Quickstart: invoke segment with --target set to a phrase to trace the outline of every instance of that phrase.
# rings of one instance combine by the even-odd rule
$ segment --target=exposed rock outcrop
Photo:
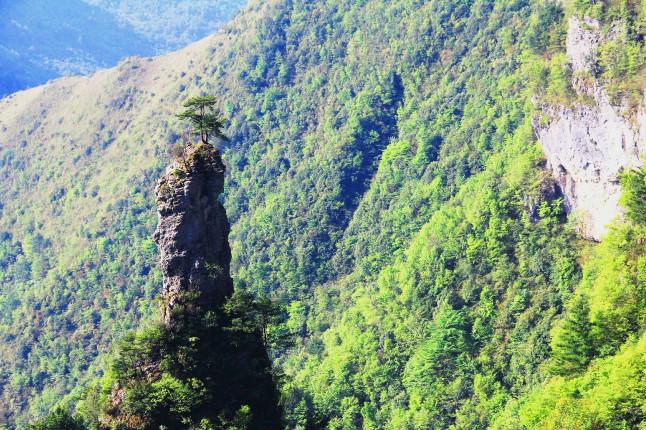
[[[233,297],[233,285],[229,270],[231,255],[228,242],[229,226],[225,211],[218,199],[223,190],[225,168],[218,151],[209,145],[197,144],[182,150],[159,181],[156,189],[159,220],[154,239],[159,248],[161,269],[163,273],[162,320],[158,325],[131,336],[122,346],[112,366],[111,389],[99,423],[101,430],[118,428],[123,430],[205,428],[230,428],[228,424],[245,418],[248,430],[267,430],[283,428],[277,390],[273,379],[270,360],[263,342],[262,329],[253,314],[254,304],[250,296],[243,294]]]
[[[189,147],[168,167],[164,176],[159,180],[156,190],[159,222],[153,237],[160,251],[160,266],[163,273],[163,321],[168,324],[172,321],[173,308],[189,296],[192,303],[197,303],[206,310],[215,308],[234,292],[229,270],[231,255],[228,239],[229,225],[225,210],[218,199],[223,190],[225,168],[218,151],[209,145],[200,144]],[[193,301],[197,293],[197,302]]]
[[[586,238],[598,240],[603,236],[609,223],[620,214],[619,203],[620,192],[619,175],[621,170],[641,165],[641,154],[646,153],[646,114],[642,106],[635,117],[629,118],[623,108],[612,105],[601,83],[591,77],[598,48],[603,39],[598,20],[586,18],[584,22],[573,16],[568,22],[567,47],[567,56],[573,71],[572,83],[576,92],[589,98],[592,103],[580,104],[570,107],[545,105],[541,108],[551,119],[548,125],[542,125],[536,120],[534,127],[552,171],[564,195],[566,208],[575,216],[581,233]]]

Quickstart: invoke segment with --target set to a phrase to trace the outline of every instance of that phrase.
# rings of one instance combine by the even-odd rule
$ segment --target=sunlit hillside
[[[292,342],[277,349],[269,346],[287,429],[550,429],[641,428],[646,421],[643,330],[646,323],[643,250],[646,221],[644,172],[626,168],[610,184],[623,189],[622,207],[601,243],[585,238],[557,166],[550,166],[537,132],[561,120],[578,121],[601,104],[581,87],[608,97],[603,107],[637,130],[624,147],[642,148],[645,9],[643,1],[607,1],[333,0],[327,1],[255,0],[219,32],[170,54],[151,58],[132,58],[87,77],[66,78],[0,99],[0,420],[19,427],[62,405],[92,429],[98,425],[87,399],[97,392],[96,411],[111,393],[99,378],[113,368],[115,347],[128,331],[145,327],[155,317],[162,280],[157,264],[158,252],[151,236],[157,222],[154,185],[171,159],[171,148],[179,143],[185,127],[174,115],[189,96],[213,94],[227,123],[228,143],[220,142],[227,171],[223,201],[231,223],[232,273],[236,289],[281,303],[280,330],[287,330]],[[572,72],[572,42],[591,45],[590,72]],[[144,16],[121,1],[119,22],[136,22]],[[108,11],[118,3],[95,1]],[[573,35],[572,22],[583,22],[579,33]],[[563,138],[563,146],[581,143]]]

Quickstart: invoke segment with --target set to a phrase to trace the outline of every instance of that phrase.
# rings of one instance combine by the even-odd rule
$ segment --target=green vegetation
[[[625,191],[625,203],[629,209],[627,223],[614,228],[602,243],[596,247],[584,266],[583,279],[566,309],[564,317],[554,330],[552,359],[555,376],[525,396],[509,403],[493,429],[559,429],[563,428],[582,429],[634,429],[643,428],[646,421],[644,397],[646,390],[645,368],[646,358],[646,340],[643,329],[646,323],[646,267],[645,250],[646,224],[639,214],[645,207],[643,203],[646,196],[643,186],[644,170],[626,172],[622,181]]]
[[[28,430],[83,430],[86,428],[81,418],[72,416],[68,411],[59,408],[35,424],[27,427]]]
[[[646,8],[643,1],[615,0],[605,1],[577,0],[570,3],[571,12],[581,16],[589,16],[600,20],[602,24],[602,34],[607,37],[600,47],[594,72],[596,78],[600,79],[606,84],[606,88],[616,102],[620,102],[626,98],[635,108],[642,99],[642,91],[646,84],[646,48],[643,41],[646,34]]]
[[[217,105],[217,101],[215,97],[211,96],[201,96],[199,97],[192,97],[183,104],[186,110],[176,115],[181,120],[188,120],[194,129],[190,131],[194,134],[199,135],[202,143],[209,144],[209,135],[219,139],[228,140],[222,130],[225,124],[222,116],[215,106]]]
[[[88,372],[93,373],[93,360],[100,351],[108,351],[115,332],[123,333],[134,328],[136,320],[151,318],[156,307],[153,300],[161,283],[161,275],[155,265],[155,246],[151,239],[151,232],[156,224],[153,193],[151,189],[142,190],[140,181],[133,180],[131,193],[125,198],[113,203],[116,230],[109,234],[88,231],[88,245],[67,264],[59,262],[68,256],[56,252],[51,242],[35,231],[19,240],[9,233],[0,234],[0,278],[5,289],[0,301],[1,329],[3,341],[1,348],[0,383],[3,399],[0,404],[11,407],[2,411],[20,410],[35,390],[41,393],[40,399],[31,404],[34,415],[43,415],[54,403],[59,401],[62,393],[81,388],[74,382]],[[150,181],[161,174],[160,168],[150,173]]]
[[[172,75],[190,93],[208,92],[223,101],[220,109],[232,118],[225,203],[232,222],[233,270],[238,289],[287,301],[286,322],[263,330],[266,345],[288,345],[271,351],[279,378],[288,429],[418,429],[635,428],[643,422],[644,366],[643,173],[627,173],[624,182],[629,219],[598,246],[576,239],[531,128],[537,116],[534,99],[572,103],[570,76],[563,52],[565,20],[581,10],[543,1],[386,0],[308,2],[275,0],[253,5],[245,19],[206,48],[204,58],[193,57],[187,75]],[[134,121],[117,139],[120,164],[145,169],[114,178],[103,171],[85,184],[74,178],[56,204],[39,195],[14,223],[3,223],[0,270],[9,290],[1,296],[0,334],[5,338],[0,385],[14,400],[7,415],[24,423],[28,397],[31,414],[40,415],[78,384],[67,403],[85,396],[92,376],[107,368],[101,359],[109,344],[151,313],[150,300],[159,287],[159,275],[153,268],[154,248],[148,241],[154,223],[150,189],[161,168],[159,142],[169,135],[169,125],[146,115],[130,115]],[[101,197],[111,205],[103,224],[87,223],[82,258],[63,245],[61,235],[38,218],[39,208],[71,215],[73,193],[91,189],[94,180],[101,188]],[[163,383],[144,389],[141,398],[173,405],[175,420],[192,419],[202,388],[169,372]],[[598,15],[607,29],[616,18],[641,32],[642,8],[635,2],[586,2],[608,11],[625,4],[625,15]],[[3,173],[37,165],[38,157],[26,161],[20,151],[2,150]],[[262,327],[274,315],[259,305],[239,327]],[[15,194],[38,178],[9,172],[17,180],[6,188]],[[244,422],[249,413],[236,404],[226,418]],[[128,380],[126,364],[106,377]],[[169,103],[180,97],[171,86],[163,99]],[[145,357],[152,348],[130,337]],[[77,409],[91,411],[91,394]],[[77,213],[85,220],[95,214],[85,207]],[[293,346],[284,341],[287,333],[298,334]],[[74,335],[84,340],[80,344],[63,341]],[[188,339],[176,339],[191,354]],[[115,193],[103,190],[114,179]]]
[[[136,333],[129,333],[120,342],[119,348],[106,376],[94,384],[84,395],[74,416],[64,409],[58,408],[35,424],[27,427],[28,430],[85,430],[89,429],[152,430],[167,428],[180,428],[190,430],[217,430],[268,429],[281,427],[281,413],[278,407],[278,394],[273,379],[267,348],[272,347],[276,353],[276,343],[268,343],[268,333],[280,331],[283,312],[280,307],[266,300],[255,301],[249,294],[237,293],[218,309],[206,311],[195,305],[198,297],[185,297],[182,302],[187,304],[173,308],[173,325],[167,325],[158,323]],[[284,339],[290,336],[288,330],[282,329]]]
[[[627,212],[627,216],[634,224],[646,224],[646,175],[642,169],[635,169],[624,174],[622,178],[622,189],[623,187],[622,203]]]
[[[225,307],[211,311],[195,310],[195,298],[186,299],[187,306],[176,306],[173,311],[173,325],[158,325],[124,338],[110,371],[101,383],[102,413],[85,414],[91,428],[107,428],[141,430],[156,429],[164,427],[203,430],[235,429],[243,421],[245,429],[259,429],[279,428],[281,424],[277,392],[272,379],[271,366],[263,341],[268,324],[261,324],[254,316],[257,305],[247,295],[238,295],[228,301]],[[91,417],[99,415],[99,422],[91,422]]]

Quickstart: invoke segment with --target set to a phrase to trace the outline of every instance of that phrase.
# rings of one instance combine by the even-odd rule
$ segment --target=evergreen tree
[[[190,98],[183,104],[186,110],[176,115],[180,120],[188,120],[193,128],[192,133],[199,135],[202,143],[209,144],[209,135],[224,140],[228,140],[222,130],[224,127],[224,119],[216,107],[217,101],[214,96],[199,96]]]
[[[641,168],[639,169],[634,169],[624,173],[621,178],[621,182],[623,190],[622,201],[623,205],[626,209],[628,218],[634,222],[641,224],[646,224],[646,172]]]
[[[552,340],[552,370],[555,374],[562,375],[568,375],[583,370],[591,360],[594,350],[591,337],[591,326],[589,318],[589,305],[587,297],[583,295],[577,295],[573,300],[561,325],[556,327]]]
[[[27,427],[27,430],[85,430],[86,428],[82,420],[79,418],[70,414],[66,409],[58,408],[52,412],[47,416],[36,423]]]

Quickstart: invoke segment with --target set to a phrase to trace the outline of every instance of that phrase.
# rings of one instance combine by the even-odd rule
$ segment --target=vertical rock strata
[[[161,269],[163,273],[162,306],[162,321],[159,325],[134,335],[121,349],[113,365],[111,391],[101,421],[101,429],[120,429],[124,430],[210,428],[218,423],[233,422],[243,413],[249,430],[267,430],[283,428],[276,387],[273,380],[270,361],[260,331],[240,299],[230,307],[223,306],[233,293],[233,285],[229,270],[231,254],[228,242],[229,226],[225,211],[218,198],[223,191],[225,168],[218,151],[209,145],[199,144],[187,148],[176,158],[159,181],[156,190],[159,222],[153,237],[159,248]]]
[[[591,102],[572,106],[542,106],[542,110],[551,119],[546,126],[535,122],[534,127],[552,171],[563,193],[566,207],[574,215],[583,236],[590,239],[599,240],[604,234],[609,223],[620,214],[619,203],[620,193],[619,175],[623,169],[640,166],[642,154],[646,153],[646,114],[642,105],[629,119],[623,107],[611,104],[602,84],[593,78],[592,70],[596,61],[598,47],[605,37],[613,37],[612,31],[606,36],[602,35],[599,22],[588,18],[583,21],[573,16],[568,22],[567,47],[567,56],[573,72],[572,84],[577,93],[587,97]]]
[[[229,226],[225,210],[217,198],[223,191],[225,167],[218,151],[209,145],[198,144],[187,148],[182,155],[169,166],[157,185],[156,191],[159,222],[153,237],[160,252],[160,267],[163,273],[163,288],[162,292],[163,310],[162,316],[165,323],[171,324],[173,316],[173,308],[187,299],[198,304],[206,310],[216,308],[234,291],[229,271],[231,254],[228,242]]]

